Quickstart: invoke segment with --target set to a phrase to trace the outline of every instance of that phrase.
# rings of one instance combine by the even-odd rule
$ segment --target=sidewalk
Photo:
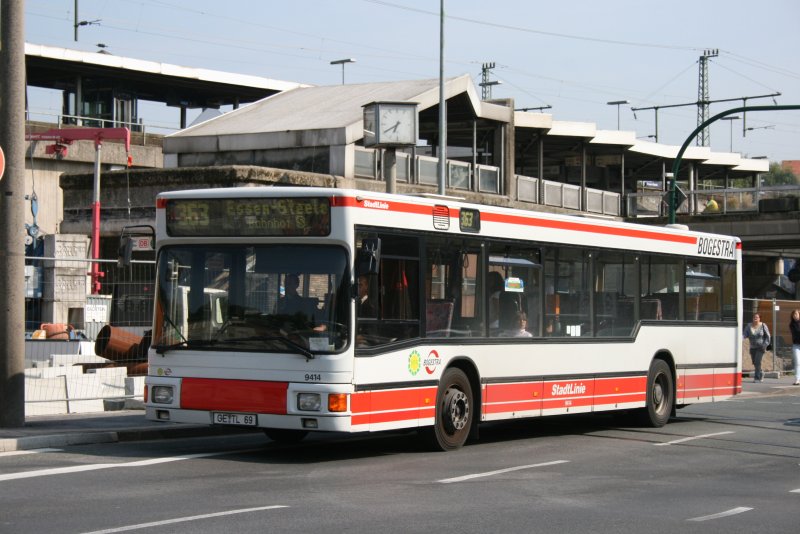
[[[0,428],[0,452],[49,448],[58,448],[73,445],[78,445],[160,439],[183,438],[240,433],[251,433],[258,430],[236,427],[215,427],[211,426],[149,421],[145,419],[143,410],[123,410],[90,414],[73,414],[29,417],[22,428]],[[763,382],[756,383],[745,372],[742,397],[783,394],[800,394],[800,386],[792,386],[795,377],[783,375],[779,378],[765,378]]]
[[[255,432],[251,428],[196,425],[180,423],[158,422],[145,419],[144,410],[122,410],[87,414],[71,414],[27,417],[24,427],[16,428],[0,428],[0,452],[49,448],[59,448],[67,446],[131,441],[194,437]]]

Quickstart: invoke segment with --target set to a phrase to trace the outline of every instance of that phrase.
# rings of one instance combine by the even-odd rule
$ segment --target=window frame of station
[[[422,230],[406,230],[368,225],[355,225],[354,237],[367,234],[375,236],[393,235],[416,239],[418,248],[418,336],[371,347],[356,347],[357,353],[367,355],[383,351],[387,347],[432,340],[438,343],[483,344],[538,342],[609,342],[635,339],[640,324],[666,324],[678,322],[688,325],[701,324],[705,326],[730,326],[736,324],[736,316],[725,312],[725,304],[730,301],[735,304],[738,294],[731,300],[726,294],[725,276],[733,276],[734,293],[738,292],[736,281],[736,261],[667,253],[635,251],[620,248],[567,245],[543,241],[530,241],[492,237],[468,232],[450,233]],[[481,296],[476,308],[483,323],[481,335],[462,337],[428,337],[426,330],[426,301],[424,288],[429,260],[428,250],[431,239],[459,240],[473,250],[479,248],[481,270],[476,279],[476,294]],[[503,247],[529,250],[541,259],[541,267],[538,291],[538,326],[532,325],[539,334],[529,338],[496,337],[491,335],[489,324],[489,309],[487,287],[491,255]],[[555,249],[572,249],[587,257],[585,272],[588,282],[589,310],[585,313],[589,321],[590,333],[582,336],[550,336],[545,334],[546,312],[545,291],[549,273],[546,267],[550,251]],[[632,257],[636,266],[636,273],[633,323],[629,334],[605,336],[597,335],[597,298],[596,279],[598,264],[605,252]],[[646,319],[641,317],[641,301],[646,296],[642,294],[645,275],[642,271],[646,258],[659,258],[675,265],[680,276],[678,282],[678,316],[674,319]],[[686,301],[687,271],[688,264],[704,264],[717,266],[719,274],[719,291],[717,303],[720,319],[694,320],[687,319]],[[353,317],[354,327],[359,328],[359,317]]]

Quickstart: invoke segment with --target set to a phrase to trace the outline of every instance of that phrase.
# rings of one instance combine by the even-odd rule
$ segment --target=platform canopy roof
[[[113,87],[117,91],[125,91],[135,98],[190,108],[203,108],[252,102],[283,91],[306,86],[299,83],[205,69],[187,67],[120,56],[26,43],[25,48],[27,84],[31,86],[52,89],[74,91],[79,76],[88,87]]]

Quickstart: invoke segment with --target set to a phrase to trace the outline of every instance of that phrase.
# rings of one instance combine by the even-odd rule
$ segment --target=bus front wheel
[[[657,359],[652,362],[648,373],[646,406],[639,413],[641,423],[646,426],[657,428],[664,426],[668,421],[672,413],[674,404],[674,390],[673,377],[669,365],[663,360]]]
[[[446,451],[458,449],[465,443],[470,433],[474,415],[474,399],[471,385],[467,376],[462,370],[455,368],[450,368],[443,373],[437,393],[436,403],[435,422],[433,429],[428,429],[431,445],[438,450]]]

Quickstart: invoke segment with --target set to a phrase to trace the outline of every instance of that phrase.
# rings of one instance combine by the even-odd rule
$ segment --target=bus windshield
[[[153,343],[156,351],[187,349],[223,349],[233,351],[290,352],[312,357],[317,353],[336,352],[345,347],[349,330],[350,278],[346,253],[342,247],[313,245],[182,245],[165,247],[159,254]]]

